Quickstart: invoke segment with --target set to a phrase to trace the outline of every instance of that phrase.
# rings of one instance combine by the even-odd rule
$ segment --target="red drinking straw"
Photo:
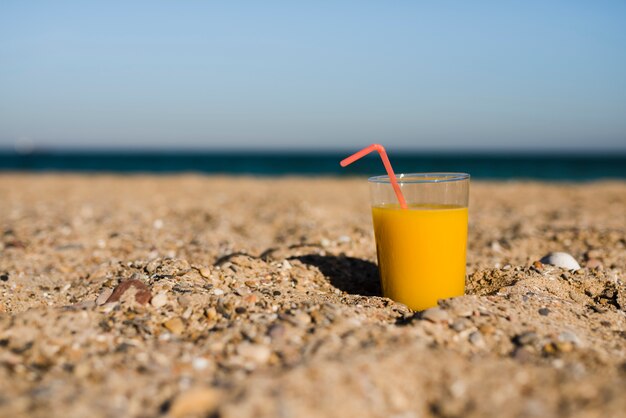
[[[373,151],[377,151],[381,158],[390,180],[392,186],[402,209],[406,209],[408,208],[405,200],[386,152],[383,146],[379,144],[371,144],[371,145],[359,151],[344,159],[340,163],[341,167],[345,167],[350,164],[370,153]]]

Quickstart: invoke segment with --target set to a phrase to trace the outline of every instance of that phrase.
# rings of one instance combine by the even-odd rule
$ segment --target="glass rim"
[[[470,174],[459,172],[422,172],[420,173],[401,173],[396,175],[397,183],[402,184],[435,183],[452,182],[467,180],[470,178]],[[368,182],[373,183],[390,184],[390,179],[388,175],[381,175],[368,178]]]

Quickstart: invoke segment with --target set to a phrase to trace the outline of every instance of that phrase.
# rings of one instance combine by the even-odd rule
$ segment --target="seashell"
[[[541,263],[563,268],[569,270],[578,270],[581,268],[577,261],[569,254],[564,252],[555,252],[545,255],[540,261]]]

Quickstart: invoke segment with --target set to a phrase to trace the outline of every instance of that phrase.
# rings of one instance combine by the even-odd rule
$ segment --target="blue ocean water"
[[[276,176],[281,175],[317,175],[348,176],[385,174],[379,156],[371,155],[345,169],[339,166],[339,161],[350,152],[329,152],[323,153],[301,152],[280,153],[200,152],[110,152],[39,152],[28,154],[19,154],[11,152],[0,153],[0,171],[39,172],[101,172],[124,173],[176,173],[191,172],[215,174]],[[570,181],[582,181],[604,179],[626,179],[626,155],[595,155],[469,154],[436,154],[395,152],[390,155],[396,173],[449,171],[470,173],[474,179],[524,179]]]

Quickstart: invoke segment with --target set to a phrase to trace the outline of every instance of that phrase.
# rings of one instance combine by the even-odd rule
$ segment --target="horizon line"
[[[38,148],[26,151],[17,150],[11,147],[0,147],[0,155],[20,157],[54,155],[137,155],[141,154],[164,155],[168,154],[181,155],[193,154],[210,155],[250,155],[269,156],[294,155],[303,156],[307,154],[314,156],[349,154],[354,153],[354,148],[261,148],[257,147],[241,148],[213,147],[209,148],[203,147],[76,147]],[[419,155],[466,156],[482,156],[486,155],[501,156],[571,156],[613,157],[618,158],[626,157],[626,149],[570,149],[566,150],[554,148],[537,149],[505,148],[478,149],[461,148],[457,149],[443,148],[428,148],[422,149],[399,147],[386,147],[389,152],[407,154],[413,156]]]

